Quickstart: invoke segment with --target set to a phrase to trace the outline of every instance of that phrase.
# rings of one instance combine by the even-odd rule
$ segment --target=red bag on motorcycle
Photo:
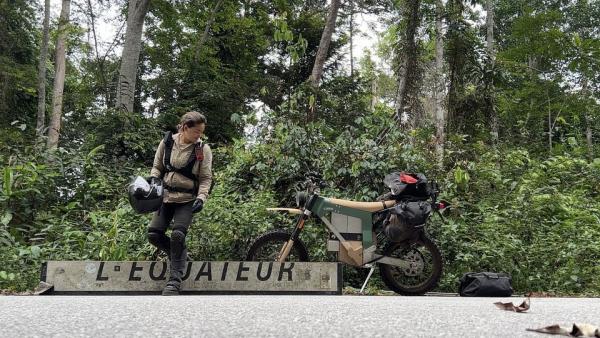
[[[393,173],[386,175],[383,182],[391,190],[393,198],[398,200],[403,199],[414,199],[421,200],[429,198],[431,194],[431,188],[425,175],[421,173],[393,172]]]

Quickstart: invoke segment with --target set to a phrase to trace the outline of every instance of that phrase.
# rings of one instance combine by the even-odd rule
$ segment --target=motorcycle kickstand
[[[370,266],[370,270],[365,280],[359,293],[361,294],[365,294],[363,292],[367,284],[373,273],[375,269],[375,265],[367,265],[366,267],[368,267]]]

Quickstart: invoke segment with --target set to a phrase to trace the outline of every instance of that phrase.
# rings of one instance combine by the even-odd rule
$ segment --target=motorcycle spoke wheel
[[[408,263],[408,267],[401,267],[384,264],[379,264],[382,279],[386,286],[397,293],[404,295],[421,295],[435,288],[441,276],[442,270],[442,258],[438,248],[428,237],[423,240],[409,243],[399,243],[393,244],[384,251],[384,255],[404,260]]]
[[[290,234],[282,231],[275,231],[263,235],[257,238],[252,244],[246,257],[246,261],[277,261],[282,248],[290,239]],[[308,252],[304,244],[299,240],[294,242],[294,244],[290,252],[285,261],[296,261],[300,262],[309,260]]]

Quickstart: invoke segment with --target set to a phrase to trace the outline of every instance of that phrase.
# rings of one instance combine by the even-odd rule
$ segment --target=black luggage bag
[[[481,272],[476,273],[474,272],[470,272],[463,275],[460,280],[459,292],[460,296],[471,297],[507,297],[512,295],[513,291],[511,284],[511,277],[505,273]]]

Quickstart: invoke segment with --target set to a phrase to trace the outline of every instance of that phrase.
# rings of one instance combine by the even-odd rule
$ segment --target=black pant
[[[170,258],[171,268],[171,273],[170,280],[174,280],[181,282],[187,256],[187,251],[185,245],[185,238],[192,220],[192,209],[193,201],[183,203],[163,203],[161,207],[154,215],[148,229],[148,236],[149,242],[168,254]],[[170,239],[165,233],[172,220],[173,222],[171,237]]]
[[[172,220],[173,222],[172,230],[178,229],[186,233],[188,230],[192,220],[192,206],[194,201],[184,203],[163,203],[160,209],[154,213],[152,220],[149,227],[149,230],[153,230],[157,232],[165,232]]]

